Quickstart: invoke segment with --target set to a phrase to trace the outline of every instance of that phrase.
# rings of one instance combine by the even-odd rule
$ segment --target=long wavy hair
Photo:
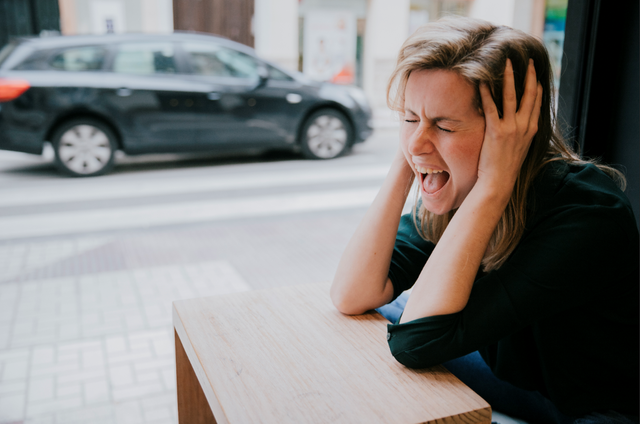
[[[573,164],[593,163],[614,179],[623,191],[626,185],[623,174],[613,168],[592,161],[582,160],[579,155],[563,138],[558,130],[554,106],[554,92],[552,71],[548,54],[545,47],[538,39],[523,32],[504,26],[497,26],[485,21],[467,18],[449,17],[422,26],[406,40],[399,52],[396,68],[391,76],[387,90],[387,103],[391,109],[404,114],[404,92],[410,74],[414,71],[436,69],[456,72],[475,87],[475,106],[483,114],[478,84],[485,82],[490,89],[500,117],[503,111],[502,96],[503,77],[506,59],[510,59],[513,66],[517,101],[519,106],[524,91],[525,80],[529,59],[533,59],[537,77],[543,88],[542,108],[536,133],[519,173],[509,202],[495,230],[482,263],[485,272],[497,269],[504,263],[519,243],[525,229],[528,193],[532,182],[543,167],[550,162],[560,160]],[[421,236],[427,240],[437,243],[456,211],[437,215],[425,209],[416,198],[413,215],[415,224]]]

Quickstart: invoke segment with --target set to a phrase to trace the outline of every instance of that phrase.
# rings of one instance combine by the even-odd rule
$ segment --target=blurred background
[[[567,0],[403,0],[394,2],[370,0],[321,1],[315,0],[3,0],[3,18],[0,22],[0,44],[5,44],[10,36],[60,33],[64,35],[117,33],[169,33],[175,30],[207,32],[220,35],[254,48],[259,56],[291,70],[301,71],[316,79],[356,85],[363,88],[374,108],[385,106],[385,94],[387,79],[393,69],[398,49],[404,40],[421,25],[447,15],[460,15],[483,19],[516,28],[544,39],[557,64],[561,58]]]
[[[0,423],[177,423],[171,302],[178,299],[331,280],[342,251],[384,179],[398,144],[398,119],[385,107],[386,86],[402,42],[420,25],[447,15],[470,16],[518,28],[543,40],[552,56],[564,133],[587,153],[626,166],[630,182],[628,194],[638,214],[638,70],[637,1],[626,14],[621,2],[609,9],[596,0],[39,0],[0,0],[0,227]],[[75,179],[89,168],[56,164],[55,157],[67,154],[60,146],[81,140],[85,130],[99,160],[106,145],[116,166],[106,175]],[[175,30],[220,35],[244,46],[211,39],[217,47],[208,50],[161,46],[145,52],[127,34],[140,33],[169,37]],[[97,57],[94,50],[58,52],[60,39],[94,34],[104,46],[105,56]],[[130,129],[132,141],[162,128],[163,145],[136,150],[127,148],[127,121],[137,119],[141,110],[147,114]],[[239,149],[218,149],[197,137],[219,131],[211,122],[219,120]],[[256,115],[263,99],[252,92],[282,89],[278,115]],[[315,132],[328,135],[338,154],[327,153],[328,160],[308,160],[332,150],[314,148]],[[273,129],[289,145],[258,145],[257,140]],[[228,76],[214,73],[213,59],[228,66]],[[216,115],[212,105],[218,105],[236,115]],[[111,39],[128,53],[119,60]],[[35,133],[39,138],[26,148],[23,143]],[[148,111],[153,107],[163,112],[152,119]],[[68,113],[51,119],[51,110]],[[184,149],[187,135],[196,141]],[[285,130],[288,121],[298,132]],[[602,37],[616,32],[613,41]]]

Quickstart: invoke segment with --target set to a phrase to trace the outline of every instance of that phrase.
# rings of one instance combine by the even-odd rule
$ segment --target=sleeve
[[[391,351],[398,361],[409,367],[419,368],[435,365],[464,355],[492,344],[522,329],[534,321],[596,298],[605,290],[615,285],[615,275],[638,261],[638,231],[634,221],[630,225],[629,214],[624,205],[576,205],[566,201],[563,206],[554,208],[530,230],[526,232],[517,248],[501,268],[487,274],[476,281],[465,309],[455,314],[428,317],[401,324],[388,325],[388,338]]]
[[[412,214],[406,214],[401,217],[388,275],[394,287],[393,301],[404,291],[409,289],[413,286],[435,246],[434,244],[423,239],[419,234],[415,226],[413,219]]]

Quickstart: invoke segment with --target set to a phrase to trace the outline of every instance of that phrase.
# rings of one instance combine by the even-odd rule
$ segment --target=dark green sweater
[[[575,416],[595,411],[615,410],[622,413],[638,415],[639,357],[639,244],[638,229],[628,200],[611,179],[594,166],[569,166],[564,162],[551,162],[534,182],[529,202],[526,230],[518,246],[501,268],[486,274],[478,272],[467,306],[459,313],[424,318],[405,323],[388,326],[390,348],[396,360],[409,367],[420,368],[438,364],[478,350],[496,376],[525,390],[536,390],[551,400],[562,413]],[[401,219],[389,274],[396,296],[413,285],[434,247],[418,235],[409,214]]]

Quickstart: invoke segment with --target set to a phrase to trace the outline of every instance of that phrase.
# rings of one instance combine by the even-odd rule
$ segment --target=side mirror
[[[264,87],[267,83],[269,78],[269,72],[266,66],[262,65],[260,65],[257,70],[258,80],[257,84],[254,88],[254,90]]]

